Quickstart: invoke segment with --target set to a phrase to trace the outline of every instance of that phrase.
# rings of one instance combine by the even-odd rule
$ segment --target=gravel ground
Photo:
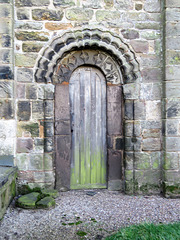
[[[27,210],[16,208],[11,205],[0,224],[0,239],[19,240],[25,240],[29,239],[38,240],[51,240],[55,239],[60,240],[77,240],[81,239],[100,240],[117,231],[121,227],[133,224],[148,222],[159,223],[167,223],[180,221],[180,199],[166,199],[159,196],[129,196],[116,192],[106,190],[84,191],[79,191],[61,192],[59,197],[56,200],[56,204],[55,208],[48,210]],[[78,235],[79,231],[83,231],[87,234],[83,237]],[[96,195],[90,196],[91,193]]]

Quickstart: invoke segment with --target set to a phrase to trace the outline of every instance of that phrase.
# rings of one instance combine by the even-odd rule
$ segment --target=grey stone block
[[[14,117],[14,101],[5,99],[4,101],[4,99],[0,99],[0,119],[13,119]]]
[[[126,100],[125,103],[125,119],[132,120],[134,119],[134,102],[132,101]]]
[[[142,146],[142,150],[145,151],[160,151],[161,149],[161,142],[159,138],[146,138],[148,139],[143,139]]]
[[[148,12],[152,12],[150,13],[155,12],[160,12],[161,10],[161,4],[159,0],[152,0],[154,1],[150,0],[146,0],[144,4],[144,10]]]
[[[17,141],[17,152],[20,153],[29,153],[33,148],[33,140],[30,138],[18,138]]]
[[[25,84],[17,84],[17,89],[16,87],[17,91],[16,89],[16,95],[18,99],[25,99]]]
[[[148,83],[160,82],[162,79],[162,70],[163,69],[159,68],[155,67],[157,68],[146,68],[143,70],[142,71],[142,78],[143,82]]]
[[[29,170],[43,170],[43,154],[32,154],[30,155],[29,166]]]
[[[39,101],[40,100],[36,101],[33,101],[32,104],[32,118],[35,119],[43,119],[44,117],[44,105],[43,101]]]
[[[141,138],[135,137],[125,137],[125,150],[128,151],[140,151],[141,149]]]
[[[180,101],[177,97],[177,99],[169,99],[167,100],[166,109],[166,114],[167,118],[179,118],[180,116]]]
[[[9,81],[0,81],[0,97],[3,98],[11,98],[13,97],[14,83],[15,82]]]
[[[33,80],[33,70],[28,68],[17,68],[17,81],[20,82],[32,82]]]
[[[135,101],[134,104],[134,118],[137,120],[142,120],[146,119],[146,105],[145,101]]]
[[[180,137],[166,137],[166,151],[175,151],[173,152],[178,151],[179,151],[180,147]]]
[[[51,100],[47,100],[45,101],[44,102],[44,110],[45,116],[44,114],[45,118],[46,119],[53,119],[54,117],[54,102]]]
[[[18,113],[17,111],[18,120],[29,120],[31,115],[31,111],[30,102],[28,101],[19,101],[18,104]]]
[[[166,122],[166,134],[167,136],[171,136],[178,135],[179,131],[179,120],[171,119],[173,120],[167,119]]]
[[[29,20],[30,18],[30,13],[29,9],[17,9],[17,19],[20,20]]]

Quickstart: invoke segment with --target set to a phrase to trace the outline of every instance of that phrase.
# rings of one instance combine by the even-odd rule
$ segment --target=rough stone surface
[[[16,204],[20,207],[30,209],[28,208],[32,209],[30,208],[36,208],[36,201],[37,203],[39,196],[40,198],[40,194],[37,192],[33,192],[22,196],[19,198],[18,199]]]
[[[37,208],[44,208],[48,209],[55,206],[55,202],[54,198],[50,197],[46,197],[42,199],[36,203]]]
[[[63,17],[63,12],[61,11],[47,10],[41,9],[43,10],[39,9],[36,9],[32,10],[32,17],[34,20],[38,20],[40,21],[45,20],[56,21],[60,21]]]

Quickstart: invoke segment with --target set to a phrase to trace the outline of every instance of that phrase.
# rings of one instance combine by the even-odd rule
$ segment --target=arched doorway
[[[69,84],[70,108],[71,130],[71,176],[70,187],[71,189],[94,188],[107,188],[107,183],[106,175],[107,169],[107,156],[106,133],[106,83],[104,75],[96,68],[88,66],[83,66],[76,69],[71,76]]]

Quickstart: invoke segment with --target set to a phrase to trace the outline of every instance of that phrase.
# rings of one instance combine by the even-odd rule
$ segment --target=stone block
[[[156,121],[152,120],[146,121],[141,121],[141,126],[143,130],[144,128],[147,129],[161,129],[162,128],[162,124],[161,119]]]
[[[180,28],[180,22],[167,22],[166,25],[166,36],[168,37],[173,36],[171,37],[178,36],[179,36]]]
[[[167,182],[178,183],[180,184],[180,172],[179,171],[167,170],[164,175],[166,176],[164,178],[165,182],[169,181]]]
[[[169,181],[165,182],[163,182],[164,188],[164,194],[166,198],[175,198],[179,197],[180,191],[180,184],[178,183],[167,182]]]
[[[152,152],[150,153],[151,157],[151,168],[154,169],[160,169],[161,167],[161,161],[162,155],[161,157],[161,152]]]
[[[141,152],[138,153],[137,151],[135,154],[135,160],[134,158],[135,165],[135,169],[139,170],[143,170],[150,169],[150,155],[149,153]]]
[[[35,138],[34,141],[34,146],[33,153],[44,153],[44,139],[42,138]]]
[[[11,98],[13,97],[14,83],[15,82],[9,81],[0,81],[0,97],[3,98]]]
[[[162,94],[162,84],[160,83],[143,83],[142,85],[141,83],[140,97],[141,99],[146,100],[161,100]]]
[[[166,137],[166,151],[173,152],[171,151],[177,152],[175,151],[179,151],[180,147],[180,137]]]
[[[19,32],[15,32],[15,35],[18,40],[25,41],[48,41],[49,39],[49,33],[45,32],[41,32],[29,31],[17,31]]]
[[[45,119],[53,119],[54,117],[54,102],[51,100],[48,100],[44,101],[44,115]]]
[[[140,151],[141,149],[141,138],[135,137],[125,137],[125,150],[128,151]]]
[[[41,21],[45,20],[54,21],[61,21],[63,17],[63,13],[62,9],[61,12],[59,9],[59,11],[44,9],[33,9],[32,12],[32,18],[35,20]]]
[[[56,121],[55,124],[55,134],[58,135],[70,135],[70,120],[62,120],[60,121]]]
[[[75,5],[75,4],[74,0],[53,0],[53,3],[55,7],[62,7],[66,8],[67,7],[71,7]]]
[[[15,6],[16,5],[18,7],[25,7],[40,6],[48,6],[50,2],[49,0],[37,0],[39,1],[34,0],[30,0],[26,1],[22,0],[16,0]]]
[[[18,206],[23,208],[30,209],[36,208],[36,203],[40,197],[40,193],[34,192],[21,196],[22,197],[18,198],[17,203]]]
[[[161,142],[159,138],[145,138],[147,139],[143,139],[142,146],[142,150],[145,151],[160,151],[161,149]]]
[[[144,10],[151,13],[156,12],[160,12],[161,10],[161,4],[159,0],[146,0],[144,4]]]
[[[165,153],[164,164],[164,169],[167,170],[178,170],[180,166],[179,165],[179,156],[178,152],[167,152]]]
[[[179,66],[167,66],[166,69],[166,79],[167,81],[176,80],[180,81],[180,70]]]
[[[108,170],[108,180],[112,180],[121,179],[122,177],[122,153],[118,151],[110,150],[108,150],[108,167],[109,165]]]
[[[140,120],[147,118],[146,117],[146,106],[145,101],[138,101],[138,100],[134,102],[134,118],[137,120],[141,119]]]
[[[108,183],[108,190],[111,191],[123,191],[123,184],[122,180],[116,179],[118,180],[109,180]]]
[[[180,65],[180,51],[174,50],[167,50],[167,55],[166,59],[167,65]]]
[[[25,84],[17,84],[16,87],[17,85],[16,92],[16,97],[19,99],[25,99]]]
[[[139,59],[140,65],[142,69],[158,68],[160,68],[162,67],[162,60],[160,56],[161,55],[149,54],[141,54],[141,56],[137,59]],[[154,69],[153,70],[154,72]]]
[[[178,135],[179,131],[179,121],[174,119],[167,119],[166,122],[166,136],[171,136]]]
[[[138,29],[144,29],[142,30],[149,29],[156,30],[160,30],[160,26],[159,22],[144,21],[142,22],[136,22],[135,24],[135,28]]]
[[[135,39],[139,38],[139,32],[137,30],[131,29],[125,29],[121,30],[121,32],[124,38],[129,39]]]
[[[45,173],[43,172],[37,172],[36,170],[33,174],[34,180],[36,182],[45,182]]]
[[[12,8],[10,4],[2,4],[0,8],[0,14],[1,18],[11,18],[12,10]]]
[[[177,98],[173,98],[175,99],[168,99],[166,102],[166,114],[167,118],[180,118],[180,100]]]
[[[142,135],[144,139],[147,138],[160,138],[161,134],[161,130],[159,129],[144,129]]]
[[[30,138],[17,138],[17,153],[29,153],[33,148],[33,140]]]
[[[118,150],[124,150],[124,138],[122,137],[120,138],[115,138],[115,149]]]
[[[71,141],[69,136],[55,136],[56,155],[56,177],[57,181],[56,184],[56,189],[58,190],[62,187],[70,188],[70,154],[71,150],[70,149]]]
[[[142,10],[143,5],[140,3],[136,3],[135,6],[135,10],[139,11]]]
[[[149,45],[148,41],[138,40],[131,40],[130,43],[132,47],[136,53],[147,53],[149,50]]]
[[[126,121],[125,124],[125,136],[129,137],[136,136],[140,136],[141,134],[141,125],[140,121]]]
[[[178,8],[172,9],[171,10],[170,8],[166,10],[166,21],[171,22],[178,22],[180,18],[180,10]]]
[[[179,0],[166,0],[166,7],[169,8],[176,8],[180,7],[180,3]]]
[[[29,99],[37,99],[37,88],[36,84],[26,84],[26,98]]]
[[[33,70],[28,68],[17,68],[17,81],[20,82],[32,82],[33,80]]]
[[[125,177],[126,181],[132,181],[133,179],[133,170],[125,170]]]
[[[1,34],[0,37],[0,47],[3,48],[3,47],[7,48],[12,46],[12,40],[10,35],[5,34]]]
[[[9,156],[7,155],[13,156],[14,154],[14,150],[15,142],[13,138],[1,138],[0,141],[0,147],[1,145],[0,151],[0,155],[3,156]],[[11,158],[10,161],[12,160]]]
[[[43,23],[41,22],[36,22],[30,21],[26,22],[22,21],[16,21],[15,24],[15,29],[30,30],[41,30],[43,27]]]
[[[44,170],[53,170],[53,158],[52,154],[49,153],[45,153],[44,156]]]
[[[36,203],[36,204],[38,208],[43,208],[48,209],[55,206],[55,200],[51,197],[46,197],[42,199]]]
[[[131,83],[123,85],[124,94],[124,98],[127,99],[138,99],[139,97],[139,92],[140,88],[138,83],[134,84],[136,83]]]
[[[90,1],[83,1],[82,4],[83,7],[86,8],[101,9],[102,8],[101,5],[101,0],[92,0]]]
[[[14,101],[6,99],[7,100],[1,99],[0,100],[0,119],[13,119],[14,117]]]
[[[15,65],[19,67],[34,67],[37,57],[37,55],[35,54],[16,54],[15,57]]]
[[[10,138],[14,138],[16,135],[15,124],[16,126],[15,120],[7,120],[9,121],[4,120],[0,120],[0,138],[3,139]]]
[[[29,20],[30,18],[30,13],[29,9],[17,9],[17,19],[20,20]]]
[[[134,119],[134,101],[126,100],[125,103],[125,119],[132,120]]]
[[[142,70],[142,76],[143,82],[149,83],[150,82],[160,82],[162,78],[162,70],[159,68],[153,68],[149,69],[150,68]]]
[[[1,55],[0,59],[0,63],[4,64],[8,64],[12,63],[12,50],[10,49],[0,49],[0,57]]]
[[[159,99],[159,101],[157,100],[155,101],[146,101],[146,119],[149,120],[160,120],[161,118],[161,103]]]
[[[34,122],[18,122],[17,125],[17,136],[20,137],[39,137],[39,124]]]
[[[30,157],[29,166],[29,170],[43,170],[43,154],[31,154]]]
[[[132,10],[133,8],[133,4],[132,0],[116,0],[114,6],[115,8],[119,10],[119,9],[124,10],[128,11],[126,10]]]
[[[176,98],[180,97],[180,83],[176,82],[167,82],[166,85],[166,89],[167,89],[166,93],[166,97],[169,98]]]
[[[66,12],[66,18],[71,21],[88,21],[92,19],[93,15],[93,10],[80,8],[70,8],[72,9],[68,9]]]
[[[133,167],[133,163],[135,159],[135,155],[134,152],[125,152],[125,169],[127,170],[131,170],[135,167]]]
[[[53,100],[54,98],[54,85],[50,84],[42,84],[38,86],[38,98],[40,99]]]
[[[119,20],[120,18],[121,20],[121,13],[118,11],[101,10],[97,10],[96,13],[96,20],[99,22],[105,21],[118,22]]]
[[[167,37],[166,40],[166,45],[167,49],[172,50],[180,50],[180,38],[176,37]]]
[[[52,140],[55,138],[49,137],[48,137],[44,139],[44,151],[45,153],[49,153],[53,151],[54,149],[53,150],[54,145],[54,141]]]
[[[11,34],[12,32],[12,20],[10,19],[4,19],[2,18],[0,22],[0,33],[7,34]]]
[[[39,52],[43,46],[43,44],[37,43],[29,42],[27,43],[23,43],[22,46],[22,50],[25,52]]]
[[[45,28],[51,31],[61,30],[65,30],[73,27],[71,23],[58,23],[50,22],[46,22],[45,24]]]
[[[44,117],[44,106],[43,101],[39,101],[40,100],[36,101],[33,101],[32,104],[32,118],[35,119],[43,119]]]
[[[142,39],[143,38],[147,40],[153,40],[161,38],[160,37],[160,32],[158,31],[151,30],[148,30],[144,31],[140,31],[140,35]]]
[[[17,153],[16,158],[16,162],[17,166],[20,171],[26,171],[28,170],[29,160],[29,154],[23,153]]]
[[[54,122],[46,121],[44,123],[44,136],[47,137],[53,137],[54,135]]]
[[[52,171],[47,171],[49,172],[45,172],[45,182],[53,182],[53,184],[55,179],[54,176],[54,172]]]
[[[22,121],[25,120],[29,120],[31,115],[31,113],[30,102],[28,101],[19,101],[18,104],[18,113],[17,111],[18,120]]]

